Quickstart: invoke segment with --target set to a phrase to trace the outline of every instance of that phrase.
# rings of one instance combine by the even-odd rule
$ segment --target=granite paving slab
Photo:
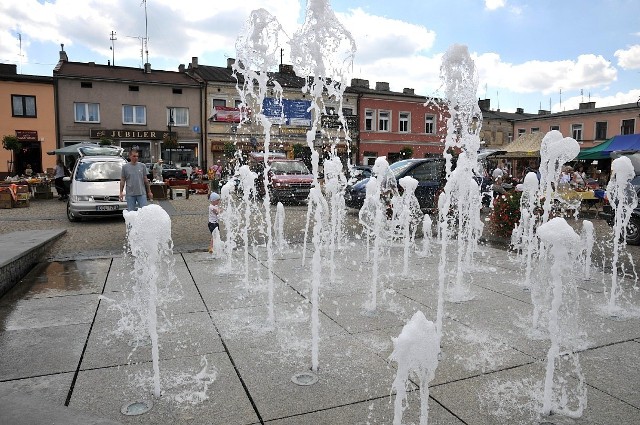
[[[35,397],[39,399],[46,400],[56,405],[63,406],[66,400],[69,390],[71,386],[74,373],[68,372],[28,378],[18,379],[0,382],[0,398],[5,394],[13,394],[17,393]]]
[[[75,325],[55,326],[0,332],[0,380],[7,380],[76,371],[87,336],[90,324],[73,324]]]
[[[152,362],[89,370],[80,372],[71,398],[70,407],[79,409],[126,424],[223,424],[228,425],[257,423],[258,418],[228,357],[224,354],[206,354],[208,355],[168,360],[160,362],[160,372],[162,396],[158,399],[152,397]],[[122,406],[131,402],[151,399],[154,403],[149,412],[139,416],[126,416],[121,413]]]
[[[12,305],[0,306],[0,319],[2,329],[7,331],[55,326],[71,325],[92,322],[99,299],[97,294],[86,294],[84,295],[62,296],[47,298],[36,298],[17,301]]]

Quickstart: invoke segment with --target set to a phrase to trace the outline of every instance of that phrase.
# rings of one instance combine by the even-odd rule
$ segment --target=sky
[[[227,58],[236,58],[236,41],[243,39],[251,12],[263,9],[278,22],[285,36],[279,38],[285,63],[291,63],[290,54],[301,43],[306,10],[321,2],[329,4],[328,27],[336,29],[335,38],[354,41],[355,47],[352,64],[346,70],[348,78],[368,79],[372,88],[376,82],[388,82],[392,91],[414,88],[416,94],[443,97],[440,69],[443,54],[454,44],[466,45],[475,64],[478,77],[478,98],[491,99],[491,109],[514,113],[518,107],[529,113],[537,113],[539,109],[555,112],[576,109],[580,102],[595,102],[597,107],[637,102],[640,95],[640,0],[309,0],[246,0],[241,1],[161,0],[1,0],[0,5],[0,63],[15,63],[20,74],[52,76],[62,43],[70,61],[140,67],[147,61],[143,42],[147,39],[148,61],[153,69],[178,70],[179,64],[189,64],[195,56],[201,65],[226,66]],[[279,52],[273,63],[280,63]]]

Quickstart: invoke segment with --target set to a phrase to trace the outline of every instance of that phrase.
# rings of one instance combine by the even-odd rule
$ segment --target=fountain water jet
[[[617,316],[620,309],[617,304],[617,300],[619,296],[620,288],[618,282],[618,262],[619,256],[623,248],[626,237],[626,229],[630,219],[632,212],[638,203],[637,195],[629,183],[635,174],[633,165],[628,157],[623,156],[613,160],[611,168],[612,172],[610,180],[607,186],[607,195],[609,202],[615,213],[613,241],[613,247],[611,285],[607,309],[610,316]]]
[[[158,335],[158,318],[157,313],[159,292],[158,285],[160,278],[168,276],[170,282],[173,268],[171,229],[171,221],[169,215],[158,205],[152,204],[135,211],[124,211],[123,215],[126,223],[128,252],[133,258],[133,268],[131,275],[134,282],[134,292],[142,298],[147,304],[134,302],[141,310],[137,313],[146,325],[151,341],[152,350],[153,378],[153,393],[156,398],[161,396]]]

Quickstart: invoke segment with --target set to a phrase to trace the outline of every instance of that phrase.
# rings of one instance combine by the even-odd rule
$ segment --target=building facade
[[[263,151],[266,137],[265,123],[259,121],[253,111],[259,110],[268,121],[269,131],[269,151],[286,153],[289,157],[293,157],[296,145],[304,148],[308,147],[307,136],[316,117],[312,107],[312,100],[308,93],[303,92],[306,82],[305,78],[296,75],[291,65],[281,64],[278,72],[270,73],[267,91],[262,105],[243,104],[240,92],[243,81],[243,75],[235,75],[233,71],[234,59],[229,57],[226,67],[202,65],[198,63],[198,58],[194,56],[186,72],[205,86],[203,110],[205,114],[205,129],[208,163],[230,161],[235,150],[245,153],[253,151]],[[338,127],[337,112],[338,104],[330,99],[322,98],[321,112],[318,136],[314,143],[314,148],[320,150],[327,149],[333,136],[339,135],[334,130]],[[347,120],[352,126],[351,136],[356,135],[355,122],[352,115],[355,109],[356,95],[345,94],[343,104],[351,106],[342,108]],[[337,147],[338,155],[346,157],[348,150],[343,137]],[[282,88],[281,99],[275,89],[275,82]],[[250,103],[252,99],[245,99],[245,103]]]
[[[357,95],[357,109],[359,136],[356,143],[358,155],[357,164],[372,164],[378,156],[386,156],[391,163],[401,158],[401,149],[411,148],[413,158],[442,155],[446,130],[446,120],[448,116],[446,108],[441,100],[416,95],[413,89],[405,88],[402,93],[390,91],[388,82],[377,82],[375,89],[370,88],[368,80],[352,79],[348,92]]]
[[[55,159],[45,153],[56,148],[56,140],[54,96],[54,89],[52,77],[17,74],[16,64],[0,64],[0,139],[8,135],[17,137],[21,144],[21,149],[12,155],[11,151],[0,149],[0,174],[5,175],[22,175],[27,164],[31,165],[33,173],[43,173],[50,169],[55,167]]]
[[[579,105],[579,109],[549,114],[543,110],[541,114],[514,120],[514,133],[516,137],[523,134],[538,132],[545,133],[552,130],[558,130],[566,137],[571,137],[577,141],[583,149],[594,146],[617,135],[636,134],[640,133],[638,122],[640,118],[640,104],[634,103],[597,108],[594,102],[584,102]]]
[[[64,49],[60,53],[60,60],[53,72],[57,116],[58,146],[62,147],[86,141],[109,143],[123,147],[127,151],[134,147],[140,149],[140,161],[148,163],[160,159],[178,165],[202,165],[203,157],[201,85],[185,72],[153,70],[148,63],[143,69],[86,63],[70,62]]]

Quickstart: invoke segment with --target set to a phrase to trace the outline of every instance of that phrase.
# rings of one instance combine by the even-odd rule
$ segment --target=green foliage
[[[2,144],[4,149],[9,150],[15,153],[15,152],[19,151],[22,147],[21,143],[16,136],[10,135],[5,135],[2,140]]]
[[[414,151],[412,147],[406,146],[400,150],[400,157],[403,159],[407,159],[412,158]]]
[[[236,150],[236,146],[231,142],[225,142],[224,144],[223,151],[223,155],[227,158],[234,158]]]
[[[108,146],[113,145],[113,139],[112,139],[108,137],[101,137],[98,143],[99,145],[104,146]]]
[[[510,238],[512,232],[519,220],[521,215],[520,208],[520,200],[522,192],[512,191],[505,195],[501,195],[494,199],[493,208],[489,217],[490,223],[496,234],[501,237]]]

